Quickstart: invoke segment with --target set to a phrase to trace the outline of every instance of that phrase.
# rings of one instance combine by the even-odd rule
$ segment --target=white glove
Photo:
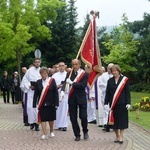
[[[126,105],[127,110],[129,110],[131,105],[129,104]]]
[[[71,78],[67,78],[66,83],[70,84],[74,83],[69,79]]]
[[[61,91],[60,94],[60,103],[64,97],[64,93],[65,95],[64,91]]]
[[[105,111],[109,111],[109,106],[108,105],[104,105],[104,109]]]

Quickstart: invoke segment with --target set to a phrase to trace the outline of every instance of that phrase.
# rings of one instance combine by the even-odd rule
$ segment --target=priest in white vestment
[[[96,112],[95,97],[95,89],[94,84],[91,89],[88,87],[88,84],[85,89],[86,93],[87,103],[87,117],[88,123],[96,124]],[[84,68],[87,73],[90,73],[91,70],[89,66],[87,65],[86,64]]]
[[[59,68],[59,72],[58,72],[54,74],[53,74],[52,78],[54,78],[56,82],[57,88],[58,86],[59,99],[60,103],[59,101],[59,106],[56,112],[56,120],[54,122],[54,128],[56,129],[60,129],[62,131],[66,131],[68,126],[68,120],[69,122],[68,115],[68,93],[65,93],[62,99],[60,95],[61,89],[61,88],[65,79],[67,72],[65,70],[65,63],[63,62],[61,62],[58,64]]]
[[[109,127],[107,126],[108,120],[109,109],[109,105],[108,104],[106,108],[106,104],[104,108],[104,102],[104,101],[106,93],[107,82],[109,78],[110,78],[114,75],[111,74],[111,67],[115,64],[111,63],[109,65],[108,63],[107,72],[104,72],[99,78],[98,84],[100,89],[101,89],[102,94],[101,95],[101,99],[104,109],[104,113],[103,118],[104,129],[102,130],[109,132]]]
[[[27,93],[27,110],[28,118],[28,122],[30,125],[30,129],[34,129],[35,127],[35,131],[39,131],[39,125],[37,123],[38,120],[37,119],[38,110],[36,106],[36,108],[33,108],[33,104],[34,88],[35,82],[39,79],[41,79],[41,76],[39,70],[40,72],[40,68],[41,60],[39,58],[35,58],[34,61],[34,66],[28,69],[22,80],[20,87],[24,93]]]
[[[87,113],[88,123],[96,124],[96,114],[95,99],[95,92],[94,88],[95,90],[94,84],[92,88],[93,89],[89,89],[88,85],[86,88],[86,92],[87,96],[86,94],[87,98]]]
[[[95,85],[95,96],[96,110],[96,114],[97,126],[99,127],[103,127],[104,123],[104,120],[103,122],[104,118],[104,105],[102,97],[102,91],[99,86],[100,81],[101,83],[100,79],[101,81],[101,76],[99,76],[96,81],[94,87]]]

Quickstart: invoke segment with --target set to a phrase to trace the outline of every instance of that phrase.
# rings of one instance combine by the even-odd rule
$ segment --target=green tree
[[[58,13],[56,20],[53,21],[47,24],[47,27],[51,30],[52,36],[52,40],[50,42],[47,40],[42,43],[41,48],[45,48],[44,52],[44,56],[45,60],[50,60],[46,62],[50,63],[47,65],[51,66],[61,61],[65,61],[66,63],[66,49],[70,49],[68,47],[67,38],[68,40],[67,28],[68,30],[67,21],[67,17],[68,19],[67,12],[67,7],[66,0],[60,0],[65,3],[64,4],[58,11],[57,9],[57,15]]]
[[[17,61],[16,65],[18,66],[18,71],[20,74],[20,65],[22,57],[29,53],[30,52],[35,50],[35,48],[39,46],[38,42],[39,43],[45,39],[49,39],[49,41],[51,37],[51,33],[49,29],[44,24],[45,22],[54,20],[55,19],[57,15],[56,10],[61,7],[61,2],[58,0],[40,0],[36,1],[32,0],[0,0],[0,57],[0,61],[11,59],[16,59]]]
[[[119,27],[114,28],[112,32],[110,37],[111,37],[108,42],[102,42],[102,43],[110,52],[111,53],[107,56],[102,57],[103,61],[106,63],[112,62],[115,63],[119,64],[122,69],[123,72],[134,72],[137,70],[134,64],[136,64],[137,61],[136,56],[137,51],[137,47],[139,44],[139,42],[138,41],[134,39],[134,35],[131,31],[130,33],[127,23],[128,20],[126,16],[124,14],[122,18],[123,23],[118,26]]]
[[[98,28],[97,33],[98,41],[100,49],[100,53],[101,57],[105,56],[106,54],[106,57],[109,53],[109,50],[106,49],[105,46],[103,46],[102,42],[106,41],[105,42],[109,41],[109,36],[107,36],[106,27],[104,26],[100,28]],[[106,64],[101,58],[102,63],[102,67],[103,65],[105,68]]]
[[[66,0],[60,0],[63,2],[67,4],[65,5],[59,9],[57,11],[57,15],[58,13],[56,20],[47,23],[46,25],[51,31],[52,38],[50,42],[47,40],[45,40],[40,46],[42,50],[43,48],[43,56],[46,63],[47,61],[47,65],[51,67],[53,65],[59,62],[59,61],[63,61],[68,65],[70,65],[71,59],[72,59],[77,56],[76,55],[78,50],[78,38],[79,40],[78,31],[80,31],[76,28],[77,22],[77,14],[74,0],[69,1],[66,3]]]
[[[130,30],[135,34],[137,39],[139,40],[141,44],[138,47],[137,56],[136,56],[138,61],[137,65],[138,71],[136,75],[136,78],[138,78],[138,80],[147,83],[150,81],[150,63],[150,27],[150,14],[145,13],[142,21],[134,21],[133,23],[129,23]]]
[[[78,41],[78,37],[77,32],[78,31],[76,27],[78,23],[77,18],[78,14],[77,13],[77,7],[76,9],[75,4],[76,0],[70,0],[68,1],[67,10],[67,16],[68,16],[67,20],[67,24],[68,28],[67,28],[66,32],[68,36],[67,40],[68,48],[67,50],[66,48],[66,57],[70,62],[71,60],[71,59],[75,58],[77,54],[79,47],[79,45],[77,45]]]
[[[88,28],[89,24],[91,20],[90,18],[90,14],[86,14],[86,16],[84,20],[84,24],[82,28],[82,34],[81,35],[82,39],[83,39],[85,35]]]

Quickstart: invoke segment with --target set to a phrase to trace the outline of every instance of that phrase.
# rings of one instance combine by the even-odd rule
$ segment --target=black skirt
[[[41,122],[49,121],[53,121],[56,120],[56,110],[54,106],[42,106],[40,110],[39,111],[40,116],[41,120]]]
[[[126,109],[126,105],[124,104],[117,104],[115,107],[113,113],[114,111],[114,124],[113,128],[116,129],[124,129],[128,128],[128,110]]]

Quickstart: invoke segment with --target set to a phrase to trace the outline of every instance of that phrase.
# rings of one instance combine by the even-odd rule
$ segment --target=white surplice
[[[99,126],[103,126],[104,125],[103,121],[104,123],[103,119],[104,121],[104,104],[102,98],[102,91],[99,86],[100,81],[101,83],[100,79],[101,81],[101,77],[100,75],[97,79],[96,84],[95,82],[96,89],[95,90],[95,94],[97,94],[97,104],[96,115],[97,125]]]
[[[109,104],[108,106],[108,109],[106,110],[104,110],[104,103],[106,92],[107,83],[108,79],[112,77],[114,75],[107,73],[109,72],[104,72],[98,79],[98,84],[100,89],[101,95],[101,100],[103,108],[104,113],[103,114],[103,125],[106,125],[108,121],[109,108]]]
[[[39,72],[40,68],[39,68],[32,67],[28,69],[21,82],[20,88],[21,88],[24,93],[27,93],[27,106],[28,122],[29,124],[36,123],[37,123],[37,117],[38,111],[37,107],[35,108],[33,108],[33,102],[34,90],[30,89],[31,84],[31,80],[32,82],[36,82],[39,79],[41,79],[41,76]]]
[[[56,120],[54,122],[54,128],[56,129],[66,127],[68,127],[68,120],[69,122],[68,115],[68,95],[69,94],[65,93],[64,97],[61,101],[60,103],[59,101],[59,106],[56,112]],[[66,77],[67,72],[66,71],[62,72],[58,72],[56,73],[51,77],[55,79],[57,85],[61,84],[65,79]],[[59,96],[60,94],[61,88],[59,89],[58,90]]]
[[[95,97],[95,88],[93,85],[92,89],[86,90],[87,96],[87,116],[88,122],[92,122],[92,121],[96,120],[96,113],[95,100],[94,101]],[[93,99],[93,100],[90,99],[94,98]]]

